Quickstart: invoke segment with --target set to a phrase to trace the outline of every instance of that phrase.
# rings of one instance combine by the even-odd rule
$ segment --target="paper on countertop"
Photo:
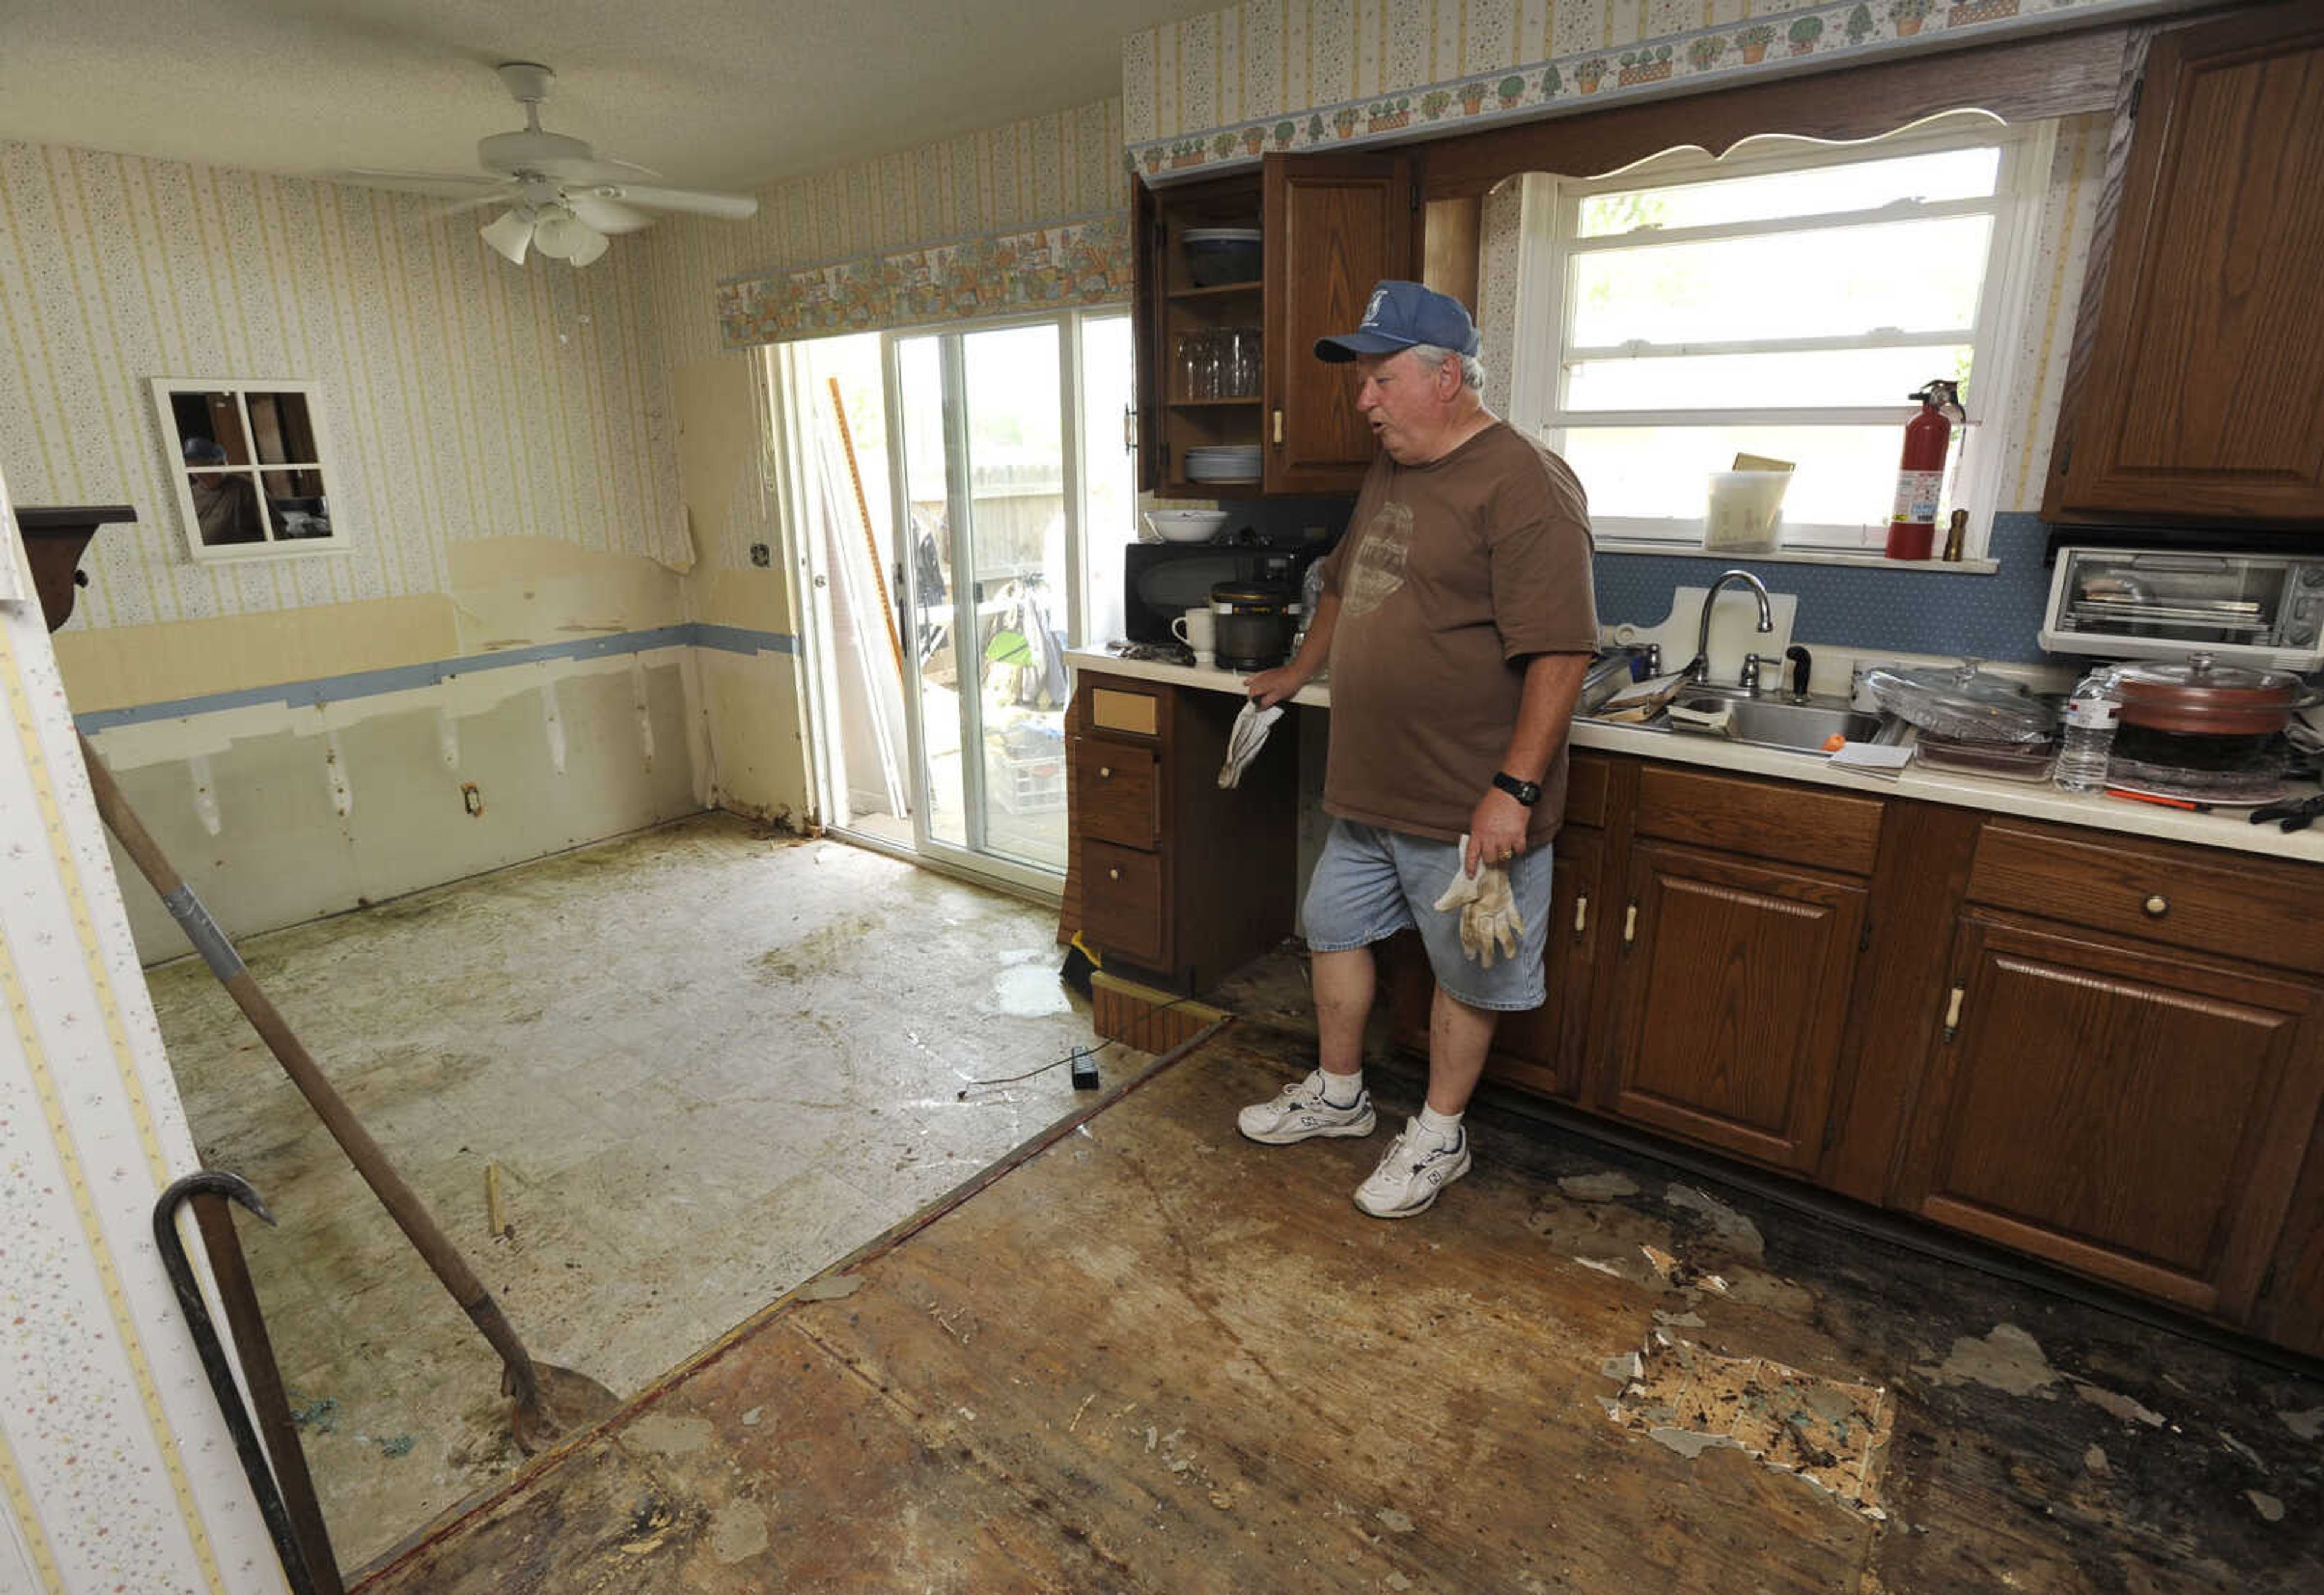
[[[0,497],[0,537],[6,540],[0,543],[0,603],[18,603],[31,596],[31,589],[24,576],[22,563],[25,557],[20,550],[21,539],[13,529],[13,516],[8,514],[5,497]]]
[[[1829,762],[1831,766],[1865,774],[1886,776],[1898,776],[1913,759],[1913,748],[1908,745],[1893,745],[1849,741],[1831,754]]]

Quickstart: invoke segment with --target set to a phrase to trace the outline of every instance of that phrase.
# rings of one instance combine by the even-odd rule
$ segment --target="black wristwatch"
[[[1492,786],[1516,798],[1521,805],[1530,807],[1537,804],[1543,794],[1543,788],[1538,782],[1522,780],[1505,772],[1497,771],[1492,779]]]

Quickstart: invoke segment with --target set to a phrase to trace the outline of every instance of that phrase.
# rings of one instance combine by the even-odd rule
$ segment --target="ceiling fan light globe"
[[[586,266],[602,256],[608,249],[608,239],[604,235],[592,231],[586,231],[584,239],[567,258],[570,265],[576,268]]]
[[[543,217],[535,225],[532,244],[543,254],[557,259],[570,259],[595,235],[568,213],[559,211]]]
[[[531,219],[521,211],[513,209],[505,213],[497,220],[480,229],[480,235],[491,247],[512,263],[521,266],[524,261],[528,246],[533,240],[535,229]]]

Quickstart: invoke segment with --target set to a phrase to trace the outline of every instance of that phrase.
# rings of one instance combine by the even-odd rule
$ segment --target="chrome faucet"
[[[1769,633],[1775,629],[1768,593],[1761,580],[1748,571],[1730,568],[1714,580],[1705,595],[1701,614],[1696,653],[1684,672],[1691,680],[1708,686],[1708,636],[1718,595],[1729,585],[1738,583],[1747,585],[1755,595],[1758,608],[1757,632]],[[1747,665],[1746,678],[1739,685],[1755,688],[1757,669]]]

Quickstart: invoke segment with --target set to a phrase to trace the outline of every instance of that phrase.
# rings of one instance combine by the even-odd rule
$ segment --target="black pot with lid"
[[[1250,671],[1274,668],[1287,659],[1300,607],[1292,588],[1286,584],[1259,581],[1220,583],[1210,590],[1215,621],[1217,664],[1225,668]]]

